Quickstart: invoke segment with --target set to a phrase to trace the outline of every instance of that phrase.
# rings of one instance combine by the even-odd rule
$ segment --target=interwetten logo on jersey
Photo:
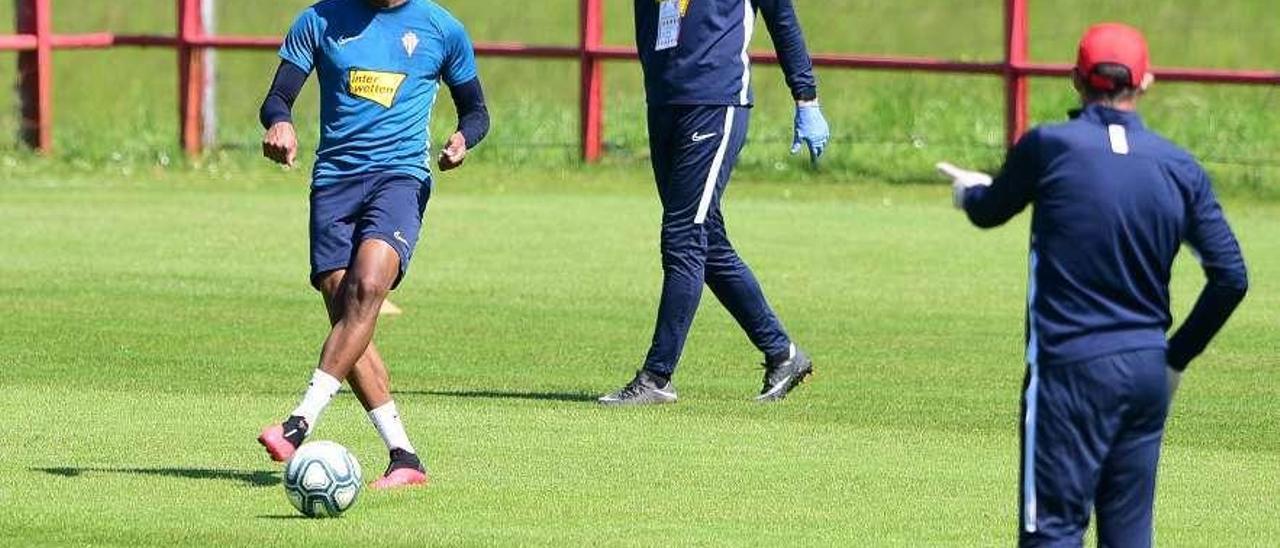
[[[363,70],[352,69],[349,73],[348,88],[351,95],[372,101],[387,108],[393,107],[398,90],[406,78],[405,74],[399,73]]]

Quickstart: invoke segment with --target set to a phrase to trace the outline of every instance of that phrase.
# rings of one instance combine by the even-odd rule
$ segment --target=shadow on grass
[[[575,402],[594,402],[599,396],[580,392],[535,392],[484,390],[437,390],[411,391],[393,391],[394,394],[438,396],[464,398],[491,399],[518,399],[548,401]]]
[[[262,515],[256,516],[257,519],[272,520],[311,520],[316,519],[299,514],[291,514],[287,515]]]
[[[206,479],[243,482],[252,486],[265,487],[280,485],[280,472],[221,469],[189,468],[166,467],[160,468],[116,468],[94,467],[48,467],[31,469],[62,477],[77,477],[85,473],[94,473],[144,475],[192,479]]]

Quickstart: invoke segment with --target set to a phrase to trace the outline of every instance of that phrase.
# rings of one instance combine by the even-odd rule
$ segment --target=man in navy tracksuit
[[[1080,44],[1075,80],[1086,105],[1070,122],[1033,129],[1013,149],[996,179],[941,163],[939,168],[955,179],[957,203],[980,228],[998,227],[1033,203],[1027,326],[1027,373],[1023,403],[1020,515],[1020,537],[1022,546],[1080,546],[1092,512],[1096,508],[1099,546],[1144,547],[1152,543],[1152,514],[1157,464],[1166,415],[1177,382],[1190,361],[1201,353],[1244,297],[1248,282],[1243,257],[1204,170],[1189,154],[1145,128],[1134,107],[1151,82],[1146,42],[1137,30],[1116,23],[1091,27]],[[1183,242],[1196,251],[1208,282],[1185,323],[1166,341],[1171,322],[1169,298],[1170,268]]]
[[[725,306],[765,357],[765,381],[757,401],[779,401],[813,371],[810,359],[796,347],[769,306],[755,278],[728,240],[719,204],[737,158],[745,142],[753,99],[748,49],[758,11],[768,27],[798,109],[792,154],[807,146],[815,163],[828,142],[829,130],[817,103],[816,79],[791,0],[634,0],[637,44],[645,76],[651,157],[659,194],[664,209],[661,237],[664,283],[652,345],[643,367],[626,387],[599,399],[605,405],[674,403],[677,394],[671,380],[705,283]]]

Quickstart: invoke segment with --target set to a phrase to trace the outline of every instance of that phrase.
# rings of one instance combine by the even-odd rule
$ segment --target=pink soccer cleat
[[[382,477],[370,484],[371,489],[381,490],[417,486],[424,486],[428,483],[429,477],[416,454],[397,448],[390,452],[391,462],[387,470]]]
[[[369,486],[373,489],[380,490],[417,486],[424,486],[429,482],[429,477],[424,471],[410,468],[400,468],[389,472],[374,482]]]
[[[298,417],[290,417],[284,423],[270,426],[264,428],[257,440],[266,450],[271,459],[278,462],[284,462],[291,458],[297,448],[302,442],[308,429],[305,419]]]

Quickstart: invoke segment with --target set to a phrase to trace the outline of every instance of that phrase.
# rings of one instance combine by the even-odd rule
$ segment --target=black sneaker
[[[653,405],[673,403],[677,400],[676,390],[672,382],[668,379],[664,379],[644,369],[638,371],[634,379],[618,391],[605,395],[598,399],[599,404],[609,406],[642,405]]]
[[[390,450],[390,463],[385,473],[370,485],[371,488],[380,490],[416,486],[423,486],[428,483],[429,477],[419,458],[416,454],[399,448]]]
[[[401,468],[408,468],[424,472],[424,468],[419,457],[416,454],[400,448],[396,448],[389,451],[389,465],[384,475]]]
[[[296,449],[302,444],[309,430],[309,426],[304,418],[299,416],[290,416],[282,424],[265,427],[258,439],[259,443],[263,445],[272,459],[278,462],[283,462],[291,458]]]
[[[813,373],[813,365],[811,359],[799,348],[792,344],[788,355],[785,359],[766,361],[763,385],[761,392],[754,400],[758,402],[770,402],[784,399],[791,391]]]

